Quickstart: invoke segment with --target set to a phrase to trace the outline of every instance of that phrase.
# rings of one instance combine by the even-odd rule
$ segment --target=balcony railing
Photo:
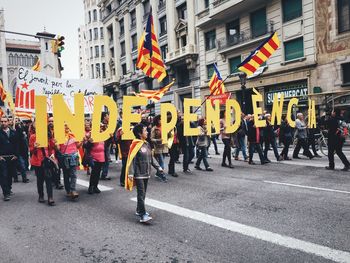
[[[218,45],[218,51],[222,50],[238,45],[243,44],[250,41],[263,36],[267,34],[271,33],[275,30],[274,29],[273,21],[269,21],[267,24],[260,27],[255,28],[254,30],[250,29],[244,30],[236,34],[228,36],[228,37],[220,39],[217,41]]]
[[[230,0],[217,0],[213,2],[213,6],[214,8]]]

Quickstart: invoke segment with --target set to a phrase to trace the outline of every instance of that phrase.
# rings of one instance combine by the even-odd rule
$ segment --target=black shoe
[[[233,169],[235,167],[231,164],[230,164],[226,167]]]
[[[189,169],[182,171],[185,173],[191,174],[193,172]]]
[[[7,195],[5,196],[4,196],[3,200],[6,201],[10,201],[10,197],[11,196]]]
[[[310,160],[314,158],[316,156],[311,155],[310,157],[309,155],[309,158]]]
[[[223,167],[227,167],[229,166],[225,163],[222,163],[221,166]]]
[[[256,163],[252,161],[249,161],[248,164],[251,165],[255,165]],[[263,164],[263,163],[262,162],[262,164]]]
[[[39,197],[38,200],[39,203],[44,203],[45,202],[44,197]]]
[[[177,164],[181,164],[181,162],[179,161],[174,162]]]
[[[49,200],[48,201],[48,205],[51,206],[55,206],[55,203],[53,199]]]
[[[120,183],[121,188],[122,187],[125,187],[125,184],[124,183]]]
[[[206,171],[212,172],[214,170],[210,167],[206,168]]]
[[[215,155],[220,155],[220,153],[218,152],[216,152]]]
[[[265,160],[267,163],[271,163],[271,159],[270,161],[267,157]]]
[[[349,171],[350,167],[350,166],[344,166],[344,168],[340,170],[343,171]]]
[[[263,166],[265,164],[269,164],[269,162],[265,160],[265,161],[262,162]]]
[[[317,154],[315,155],[314,156],[314,157],[321,158],[323,157]]]
[[[101,193],[101,192],[97,186],[95,188],[94,186],[93,192],[97,194]]]
[[[200,170],[204,170],[199,166],[195,166],[195,169]]]
[[[334,170],[334,167],[326,166],[325,169],[328,170]]]
[[[101,180],[111,180],[111,177],[101,177],[100,181]]]
[[[192,164],[195,162],[192,161],[188,163]]]
[[[29,183],[29,179],[27,178],[26,178],[21,181],[24,183]]]
[[[301,158],[297,156],[293,156],[293,159],[301,159]]]
[[[89,186],[88,190],[88,194],[92,195],[94,192],[94,190],[92,186]]]
[[[14,196],[15,195],[14,192],[10,191],[10,196]]]
[[[177,173],[176,173],[169,174],[173,177],[178,177],[178,174]]]

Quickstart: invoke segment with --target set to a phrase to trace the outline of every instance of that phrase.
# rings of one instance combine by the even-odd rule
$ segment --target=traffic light
[[[57,47],[58,53],[61,53],[64,49],[64,44],[65,44],[63,40],[66,38],[63,36],[58,36],[57,41]]]

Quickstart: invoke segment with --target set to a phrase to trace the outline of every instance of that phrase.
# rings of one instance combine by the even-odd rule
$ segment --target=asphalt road
[[[79,200],[73,202],[66,199],[63,191],[55,190],[54,195],[57,206],[51,207],[37,202],[35,177],[30,174],[30,184],[17,183],[13,185],[15,194],[9,203],[0,201],[0,262],[23,262],[27,263],[52,262],[350,262],[350,172],[326,171],[323,167],[328,164],[325,157],[311,161],[307,159],[261,165],[250,166],[242,161],[234,161],[235,169],[220,168],[220,156],[214,156],[208,160],[215,172],[205,172],[195,171],[191,174],[182,174],[181,164],[177,164],[178,178],[169,178],[169,183],[162,183],[152,178],[147,192],[148,210],[154,218],[150,225],[139,224],[135,215],[136,202],[131,199],[136,198],[136,191],[128,192],[118,186],[120,169],[120,164],[113,164],[110,170],[112,181],[101,181],[102,185],[107,186],[101,194],[90,196],[84,184],[88,179],[84,172],[79,172],[80,184],[78,188],[80,195]],[[336,158],[337,168],[343,167]]]

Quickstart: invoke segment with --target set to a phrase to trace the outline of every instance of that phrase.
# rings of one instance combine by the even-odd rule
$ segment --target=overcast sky
[[[0,0],[0,9],[4,8],[5,12],[5,30],[33,34],[44,31],[44,26],[47,32],[59,35],[63,35],[65,38],[65,49],[62,53],[62,63],[64,67],[63,78],[79,78],[79,55],[78,32],[78,27],[84,23],[84,15],[83,0]],[[7,33],[6,38],[23,38],[23,37]],[[36,40],[33,38],[24,38],[28,40]]]

